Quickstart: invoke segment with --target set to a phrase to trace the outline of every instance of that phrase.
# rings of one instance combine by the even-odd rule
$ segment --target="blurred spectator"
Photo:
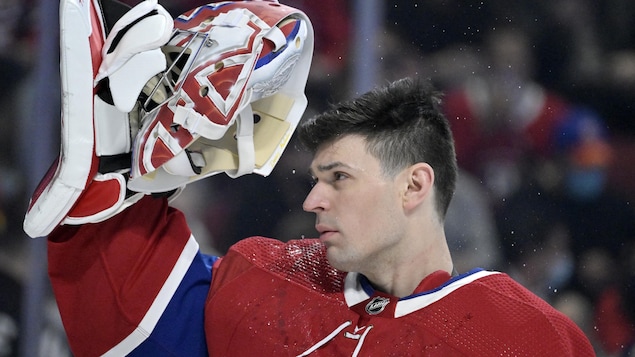
[[[506,257],[514,275],[528,287],[577,318],[599,349],[612,355],[632,341],[632,322],[625,318],[621,303],[626,299],[624,275],[633,270],[620,263],[627,257],[632,257],[635,238],[635,212],[627,200],[615,193],[606,181],[606,173],[613,156],[609,134],[602,119],[596,112],[585,107],[573,107],[556,127],[552,134],[556,151],[551,161],[538,162],[522,188],[497,208],[497,221]]]
[[[595,306],[593,320],[598,338],[603,348],[609,355],[622,356],[633,356],[635,352],[635,245],[632,240],[623,250],[617,263],[617,278],[601,293]]]
[[[535,159],[541,159],[550,155],[553,150],[550,139],[555,127],[565,113],[569,104],[559,95],[548,90],[533,80],[533,61],[529,39],[525,33],[517,28],[506,27],[495,29],[488,33],[485,43],[482,66],[480,72],[466,80],[464,84],[448,90],[444,104],[447,117],[450,121],[456,142],[457,158],[460,166],[482,180],[492,195],[493,203],[509,196],[521,185],[525,172],[525,165]]]
[[[635,239],[635,212],[629,203],[621,197],[607,183],[607,170],[613,158],[613,154],[608,131],[603,121],[596,112],[585,108],[577,108],[571,111],[566,119],[558,128],[556,142],[561,154],[560,159],[564,173],[561,188],[562,210],[572,234],[572,247],[574,254],[581,256],[590,249],[598,248],[606,251],[615,259],[628,241]]]
[[[456,191],[447,213],[445,221],[446,238],[452,254],[456,269],[460,274],[477,267],[488,269],[499,269],[502,262],[502,256],[496,224],[489,200],[483,186],[470,174],[460,169],[458,177]]]
[[[547,2],[539,2],[542,11],[537,18],[537,26],[532,27],[538,61],[537,79],[549,88],[564,94],[573,101],[592,106],[599,111],[615,132],[624,131],[635,135],[635,121],[631,120],[635,115],[635,108],[631,104],[635,99],[635,23],[631,20],[635,14],[635,2],[627,0],[592,1],[588,0],[556,0]]]
[[[444,90],[464,82],[465,78],[474,74],[481,61],[477,48],[481,46],[483,38],[493,16],[489,3],[472,4],[461,0],[444,1],[432,0],[434,1],[415,2],[385,1],[385,33],[382,40],[380,58],[387,73],[386,79],[401,78],[405,75],[418,75],[431,78],[439,89]]]
[[[503,202],[496,210],[496,224],[500,233],[502,250],[504,257],[505,265],[503,269],[529,289],[547,301],[553,301],[554,293],[567,287],[574,273],[575,268],[574,258],[570,246],[572,239],[559,210],[559,204],[555,198],[545,193],[533,183],[528,182]]]

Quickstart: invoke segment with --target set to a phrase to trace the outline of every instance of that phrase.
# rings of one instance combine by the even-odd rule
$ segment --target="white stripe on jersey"
[[[156,326],[158,321],[162,315],[184,277],[199,250],[199,245],[191,234],[189,239],[175,264],[173,269],[147,312],[136,329],[128,336],[118,344],[101,356],[108,357],[115,357],[127,355],[136,348],[148,338]]]
[[[497,272],[481,270],[463,277],[452,282],[451,283],[429,293],[425,293],[420,295],[417,295],[398,301],[395,311],[395,318],[398,318],[428,306],[442,299],[456,290],[481,278],[494,274],[500,274]]]
[[[442,299],[456,290],[461,287],[471,283],[480,278],[494,274],[499,274],[499,272],[491,271],[480,270],[467,273],[453,279],[448,283],[430,291],[414,295],[400,299],[396,304],[395,313],[395,318],[401,317],[421,309],[433,303]],[[345,280],[344,293],[347,304],[350,307],[368,299],[371,297],[364,289],[360,281],[360,273],[351,272],[347,274]]]

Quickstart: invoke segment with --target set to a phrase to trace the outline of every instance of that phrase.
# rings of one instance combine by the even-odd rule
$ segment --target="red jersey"
[[[146,198],[123,213],[105,222],[77,227],[60,227],[50,237],[50,267],[51,279],[70,341],[76,355],[191,356],[469,356],[593,356],[594,352],[586,337],[569,319],[504,274],[477,269],[455,277],[438,271],[425,278],[411,296],[399,298],[375,291],[365,277],[357,273],[344,273],[330,266],[325,257],[325,249],[319,240],[305,239],[286,243],[266,238],[250,238],[237,243],[222,259],[211,259],[200,254],[181,213],[167,206],[166,201]]]

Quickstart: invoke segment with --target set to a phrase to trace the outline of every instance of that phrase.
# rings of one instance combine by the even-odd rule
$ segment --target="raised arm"
[[[135,123],[140,113],[135,107],[142,88],[150,78],[165,70],[167,61],[160,47],[169,40],[173,26],[173,18],[155,1],[145,1],[131,9],[112,2],[64,0],[60,3],[60,71],[62,82],[62,144],[60,155],[34,193],[24,223],[25,230],[32,238],[49,235],[49,274],[72,352],[78,356],[109,355],[113,356],[138,355],[207,356],[203,324],[203,309],[211,278],[208,258],[202,256],[181,214],[167,207],[166,200],[131,192],[126,188]]]
[[[215,257],[202,256],[181,213],[168,206],[168,199],[192,182],[222,172],[234,177],[249,173],[270,174],[307,106],[304,90],[313,51],[312,25],[303,13],[273,1],[226,2],[204,5],[180,15],[174,22],[156,0],[147,0],[120,15],[114,24],[108,20],[108,8],[98,0],[61,0],[62,147],[60,155],[32,196],[23,227],[31,237],[49,236],[49,274],[72,350],[76,355],[187,356],[207,355],[203,317]]]
[[[211,278],[210,268],[213,258],[202,256],[181,212],[169,207],[166,200],[147,196],[130,208],[104,222],[79,226],[65,225],[56,228],[48,237],[49,275],[72,350],[76,356],[104,355],[113,356],[207,356],[203,322],[203,312]]]

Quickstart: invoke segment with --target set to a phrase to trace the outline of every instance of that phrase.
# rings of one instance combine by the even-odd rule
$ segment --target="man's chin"
[[[346,272],[355,271],[355,265],[350,258],[344,257],[342,252],[335,247],[331,246],[327,246],[326,256],[328,261],[330,265],[338,270]]]

